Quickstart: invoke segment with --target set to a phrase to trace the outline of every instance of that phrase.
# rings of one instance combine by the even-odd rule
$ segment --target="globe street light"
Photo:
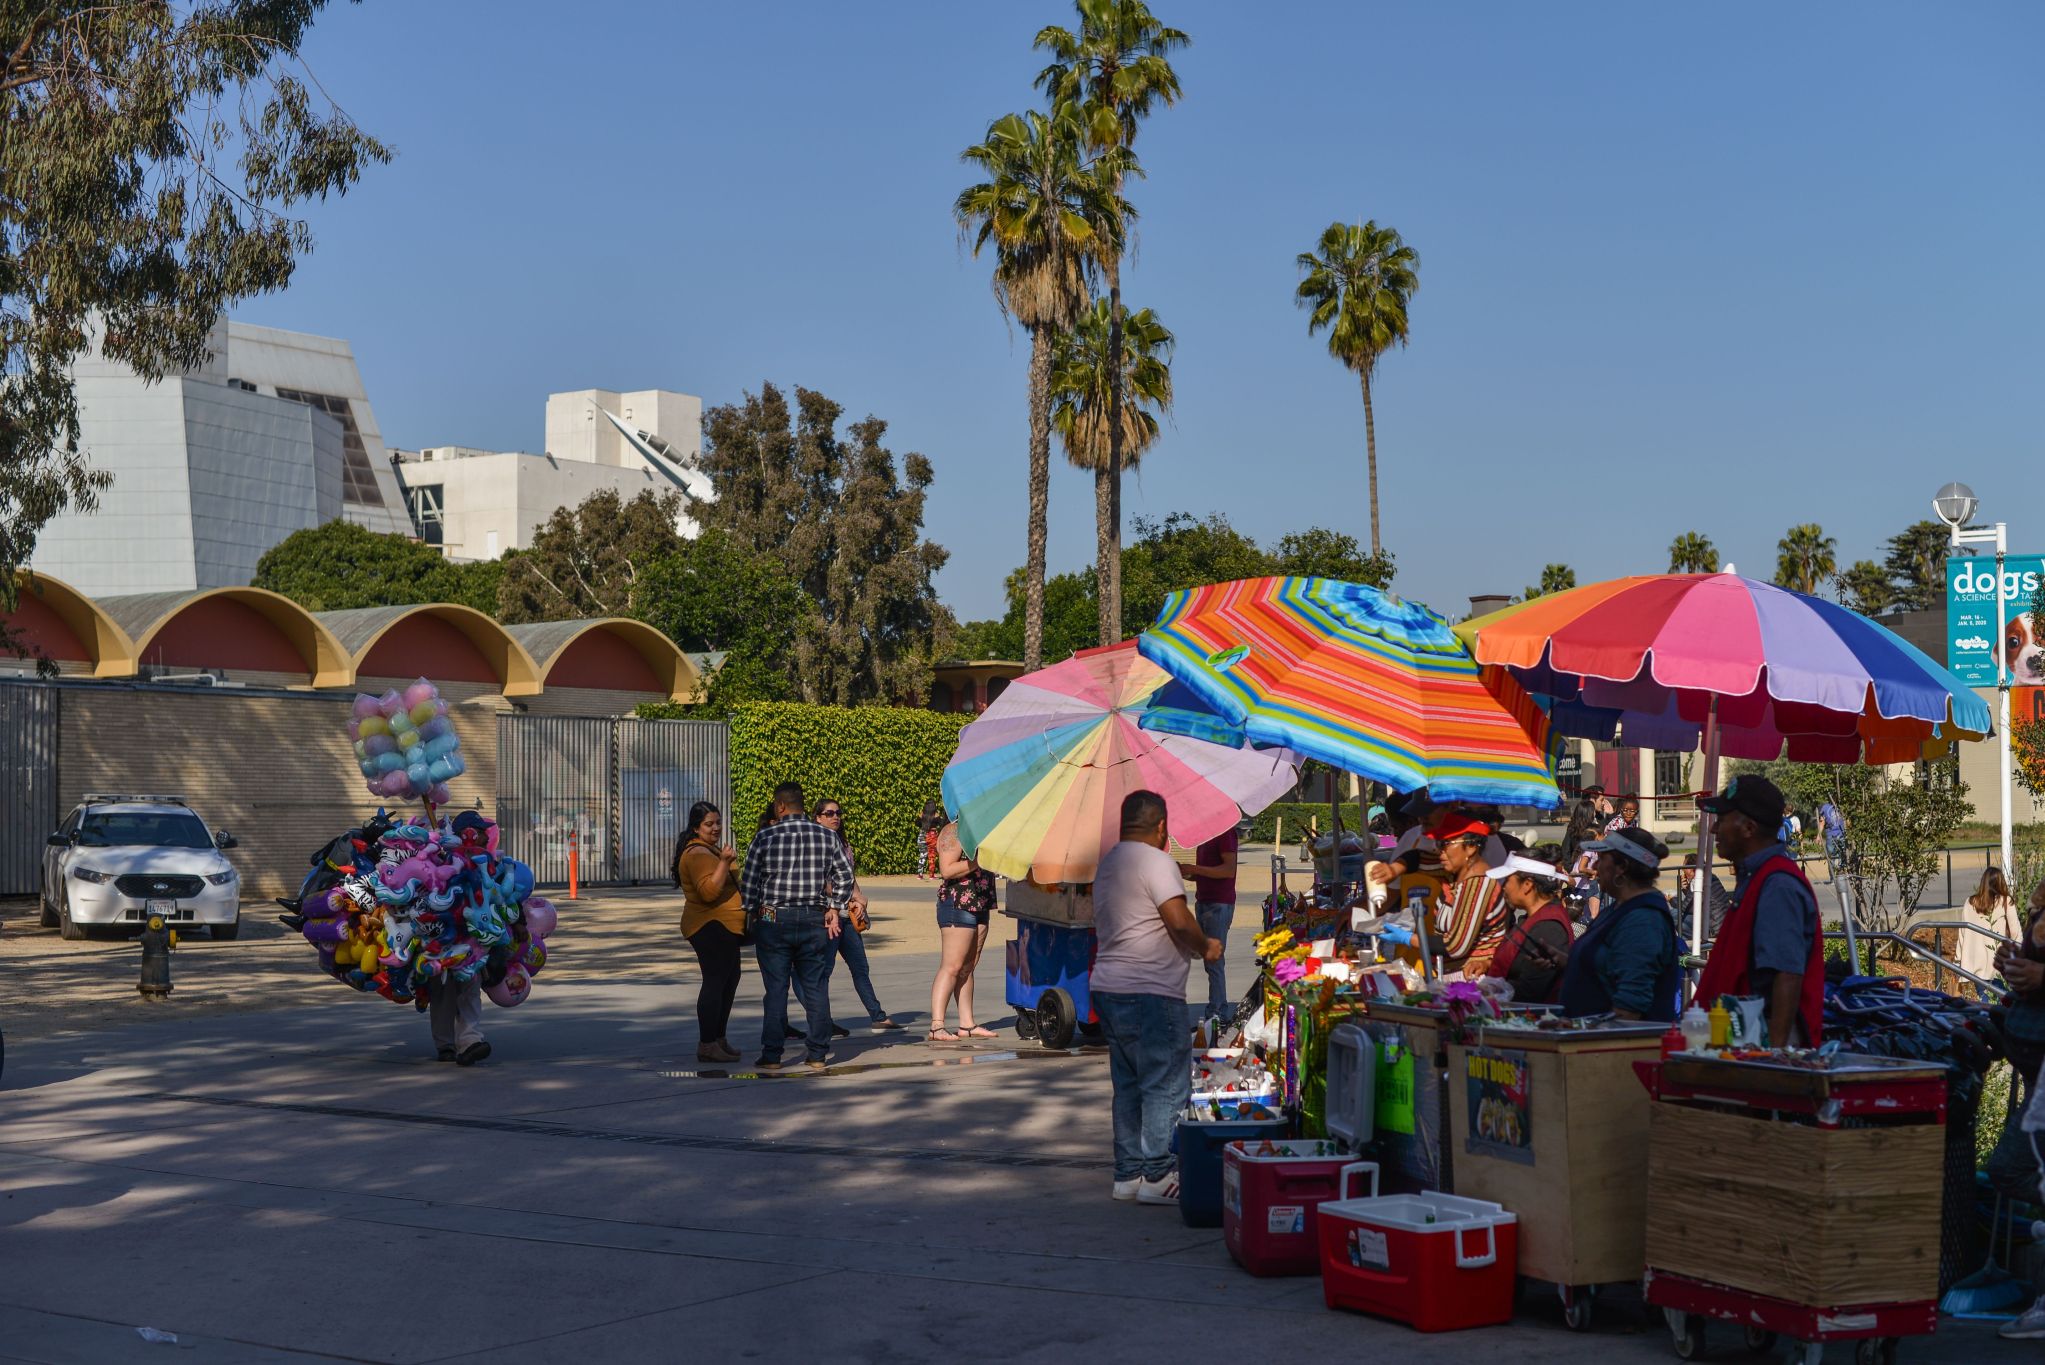
[[[1998,522],[1991,527],[1973,528],[1967,526],[1980,505],[1971,487],[1952,481],[1941,488],[1933,499],[1933,511],[1948,526],[1950,546],[1993,543],[1995,550],[1995,577],[1996,629],[1993,648],[1996,665],[1998,699],[1997,728],[2001,782],[2001,866],[2006,877],[2013,872],[2011,717],[2011,697],[2005,645],[2006,619],[2005,595],[2006,523]]]

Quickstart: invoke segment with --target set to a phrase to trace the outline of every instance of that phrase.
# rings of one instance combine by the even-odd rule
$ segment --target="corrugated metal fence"
[[[564,717],[506,714],[498,718],[499,758],[496,813],[507,853],[531,864],[541,885],[567,882],[570,850],[579,850],[579,880],[590,883],[666,881],[674,841],[692,802],[709,799],[729,814],[728,726],[719,722]]]
[[[0,813],[0,895],[31,895],[39,893],[40,865],[46,839],[58,823],[59,724],[60,700],[58,689],[47,684],[0,682]]]

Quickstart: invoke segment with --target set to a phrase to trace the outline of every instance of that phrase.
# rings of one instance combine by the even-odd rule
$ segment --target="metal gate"
[[[55,687],[30,683],[0,683],[0,895],[38,895],[41,861],[48,836],[58,824],[59,692]]]
[[[505,714],[498,718],[497,815],[504,851],[533,867],[537,882],[550,885],[568,882],[571,851],[578,857],[578,880],[589,884],[667,880],[674,840],[694,800],[710,800],[729,812],[728,727],[720,722],[660,721]]]

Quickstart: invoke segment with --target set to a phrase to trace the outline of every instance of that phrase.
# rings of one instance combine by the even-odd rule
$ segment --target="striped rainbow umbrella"
[[[1404,792],[1426,786],[1435,799],[1555,807],[1559,802],[1547,745],[1548,728],[1540,706],[1501,670],[1480,670],[1444,618],[1422,606],[1363,585],[1323,578],[1271,577],[1211,585],[1173,593],[1138,647],[1226,720],[1241,724],[1250,743],[1281,745]]]
[[[1169,832],[1182,846],[1193,847],[1232,828],[1245,813],[1255,814],[1294,786],[1298,759],[1290,751],[1240,748],[1141,729],[1137,718],[1170,677],[1139,655],[1133,641],[1087,651],[1013,681],[977,720],[966,726],[941,782],[945,806],[958,822],[962,846],[986,869],[1011,878],[1029,877],[1044,884],[1092,881],[1102,851],[1119,840],[1121,800],[1136,790],[1156,790],[1167,802]]]
[[[1698,748],[1708,722],[1716,716],[1716,753],[1729,757],[1839,763],[1893,763],[1938,755],[1956,740],[1980,739],[1992,729],[1988,707],[1954,675],[1896,634],[1836,603],[1730,573],[1635,576],[1592,584],[1505,608],[1455,627],[1480,663],[1507,668],[1524,687],[1549,701],[1555,728],[1568,735],[1611,741],[1620,731],[1629,746],[1689,752]]]

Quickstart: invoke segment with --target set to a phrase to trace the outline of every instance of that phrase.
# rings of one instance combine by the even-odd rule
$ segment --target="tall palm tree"
[[[1817,592],[1824,582],[1834,577],[1837,570],[1835,539],[1825,535],[1820,524],[1808,523],[1791,527],[1778,545],[1778,565],[1775,581],[1777,585],[1809,595]]]
[[[1006,115],[990,126],[982,142],[966,149],[961,157],[987,178],[961,191],[952,208],[962,236],[971,240],[975,257],[987,248],[994,256],[993,287],[999,306],[1029,332],[1029,506],[1023,662],[1029,672],[1041,666],[1050,436],[1049,400],[1052,352],[1057,334],[1074,326],[1089,303],[1090,286],[1104,262],[1120,252],[1126,209],[1112,192],[1116,170],[1126,170],[1126,153],[1088,156],[1077,111],[1065,105],[1049,111]]]
[[[1301,253],[1296,260],[1303,277],[1294,294],[1298,305],[1310,308],[1309,335],[1327,329],[1329,354],[1359,375],[1366,417],[1372,555],[1382,552],[1372,394],[1374,369],[1384,351],[1407,342],[1409,301],[1418,288],[1419,257],[1394,230],[1371,221],[1358,225],[1333,223],[1323,232],[1316,252]]]
[[[1160,23],[1143,0],[1074,0],[1079,23],[1077,32],[1055,25],[1042,28],[1034,43],[1053,57],[1036,82],[1055,102],[1078,107],[1092,149],[1103,154],[1130,150],[1141,122],[1159,104],[1170,106],[1181,96],[1180,82],[1166,55],[1190,44],[1188,34]],[[1109,427],[1107,458],[1095,465],[1097,536],[1097,593],[1102,641],[1119,639],[1121,618],[1121,488],[1124,463],[1120,425]],[[1120,249],[1105,261],[1110,324],[1106,370],[1111,387],[1118,387],[1124,370],[1120,360],[1124,316],[1120,294]],[[1123,171],[1116,171],[1110,189],[1117,199],[1121,198]],[[1110,394],[1109,410],[1122,406],[1119,394]]]
[[[1719,554],[1709,538],[1696,531],[1687,531],[1676,536],[1670,547],[1669,573],[1717,573],[1720,567]]]
[[[1060,334],[1052,360],[1052,423],[1072,464],[1094,472],[1098,512],[1106,511],[1098,494],[1105,485],[1104,471],[1110,467],[1134,468],[1159,433],[1159,415],[1169,411],[1172,401],[1171,357],[1176,339],[1149,308],[1126,314],[1117,338],[1111,299],[1096,299],[1073,330]],[[1098,517],[1100,554],[1119,560],[1119,546],[1110,544],[1108,518]],[[1122,636],[1119,616],[1101,635],[1101,643],[1110,643]],[[1119,352],[1119,374],[1113,358]]]

